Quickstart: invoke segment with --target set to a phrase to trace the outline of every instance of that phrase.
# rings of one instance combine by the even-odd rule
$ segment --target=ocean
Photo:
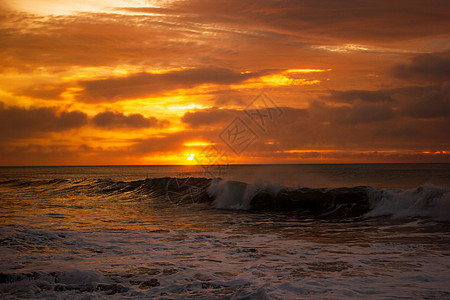
[[[450,299],[450,164],[325,164],[319,165],[151,166],[0,167],[0,299],[38,298],[53,299],[359,299],[405,299],[409,298]]]

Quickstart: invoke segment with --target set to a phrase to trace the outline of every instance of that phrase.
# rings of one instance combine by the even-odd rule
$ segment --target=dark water
[[[97,166],[63,167],[0,167],[0,179],[56,179],[100,179],[109,178],[122,181],[141,180],[147,178],[174,177],[209,177],[213,176],[231,180],[236,180],[251,183],[268,180],[273,183],[295,187],[336,187],[371,186],[377,188],[413,188],[430,183],[437,185],[450,186],[450,164],[321,164],[314,165],[234,165],[219,167],[207,168],[203,166]]]
[[[79,299],[103,298],[210,299],[389,298],[450,298],[450,169],[448,164],[384,164],[380,165],[284,165],[232,166],[212,170],[223,179],[204,178],[212,171],[201,166],[140,166],[0,168],[0,294],[2,298],[34,298]]]

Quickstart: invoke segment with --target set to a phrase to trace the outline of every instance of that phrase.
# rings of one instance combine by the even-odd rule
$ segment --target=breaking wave
[[[55,179],[51,180],[10,180],[0,181],[0,187],[29,191],[33,196],[40,193],[71,196],[79,194],[95,196],[125,197],[129,199],[138,199],[144,195],[158,201],[163,201],[174,204],[208,203],[216,209],[234,209],[239,210],[291,212],[306,218],[359,218],[389,216],[393,218],[429,218],[440,221],[450,222],[450,188],[430,184],[407,190],[399,189],[379,189],[367,186],[332,188],[291,188],[274,184],[267,181],[263,181],[250,184],[243,182],[219,179],[197,178],[183,178],[166,177],[132,181],[116,181],[108,178],[94,180],[90,179],[76,180]]]

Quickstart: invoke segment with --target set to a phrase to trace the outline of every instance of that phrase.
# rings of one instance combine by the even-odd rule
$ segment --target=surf
[[[27,190],[31,193],[40,193],[60,195],[69,194],[84,194],[100,196],[123,197],[130,199],[139,199],[143,196],[150,197],[156,201],[161,201],[171,205],[187,205],[197,203],[207,203],[211,208],[216,209],[250,211],[283,212],[293,213],[300,218],[320,218],[331,219],[354,218],[371,218],[387,216],[393,218],[428,218],[439,221],[450,222],[450,188],[431,184],[427,184],[411,189],[382,189],[369,186],[314,188],[303,187],[295,188],[276,184],[264,179],[253,183],[232,180],[188,177],[184,178],[170,177],[162,177],[130,181],[116,181],[108,178],[100,179],[66,180],[61,179],[41,180],[6,180],[0,181],[0,186],[4,188]]]

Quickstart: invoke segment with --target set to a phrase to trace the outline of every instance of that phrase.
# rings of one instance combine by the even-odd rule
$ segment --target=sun
[[[195,155],[196,154],[191,154],[193,153],[189,154],[186,154],[187,158],[187,160],[192,161]]]

